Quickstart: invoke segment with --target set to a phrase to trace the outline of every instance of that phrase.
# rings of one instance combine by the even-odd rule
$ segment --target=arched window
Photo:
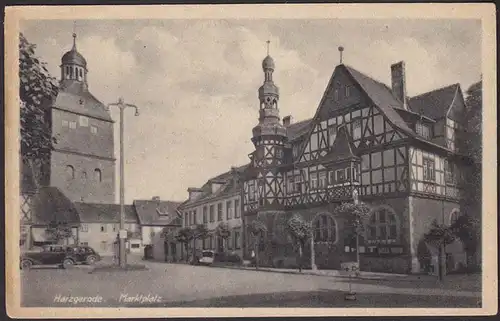
[[[74,171],[74,167],[70,165],[69,165],[67,166],[66,167],[66,174],[68,179],[74,179],[75,177]]]
[[[314,242],[330,242],[337,243],[337,225],[335,219],[329,214],[318,214],[314,219],[313,224]]]
[[[367,239],[373,241],[391,242],[395,242],[398,238],[399,231],[398,230],[398,223],[396,215],[393,210],[387,207],[381,207],[373,211],[370,217],[369,224],[367,231]]]
[[[95,179],[97,182],[101,182],[102,180],[102,174],[100,169],[95,169],[94,171],[94,175]]]
[[[453,209],[451,213],[450,214],[450,225],[452,225],[457,221],[460,216],[460,211],[457,209]]]

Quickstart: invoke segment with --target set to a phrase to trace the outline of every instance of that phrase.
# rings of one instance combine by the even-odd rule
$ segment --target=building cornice
[[[54,106],[53,104],[52,109],[55,109],[69,113],[77,115],[79,115],[95,119],[103,121],[110,123],[115,123],[115,121],[111,119],[107,119],[100,117],[83,113],[76,112],[72,110],[67,109],[60,107]]]
[[[201,205],[219,201],[224,199],[231,198],[236,196],[240,196],[241,190],[238,191],[230,194],[227,194],[220,196],[212,198],[204,199],[188,204],[184,205],[185,206],[181,205],[178,207],[179,211],[185,210],[191,208],[196,207]]]
[[[53,150],[61,153],[77,155],[82,156],[84,156],[97,159],[112,161],[116,161],[116,159],[112,157],[99,156],[97,155],[82,153],[74,151],[72,151],[64,149],[57,148],[53,148]]]

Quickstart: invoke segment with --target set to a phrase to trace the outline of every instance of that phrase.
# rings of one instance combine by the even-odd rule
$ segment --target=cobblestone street
[[[430,281],[372,280],[353,280],[352,289],[359,294],[356,302],[344,301],[344,293],[349,290],[349,279],[329,276],[287,274],[283,273],[194,266],[153,262],[144,262],[149,269],[145,271],[111,272],[97,271],[90,273],[91,269],[87,267],[78,267],[67,270],[48,268],[21,271],[22,293],[22,305],[27,307],[42,306],[91,306],[166,307],[183,306],[218,307],[222,306],[243,307],[260,306],[273,307],[347,307],[351,306],[376,307],[402,307],[406,306],[419,307],[480,307],[481,292],[456,288],[438,287]],[[102,298],[97,302],[70,302],[71,299],[60,300],[64,298]]]

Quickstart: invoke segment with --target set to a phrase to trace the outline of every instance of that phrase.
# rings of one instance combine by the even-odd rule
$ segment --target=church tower
[[[50,156],[50,185],[57,187],[72,201],[78,201],[102,203],[115,203],[115,170],[113,121],[102,103],[90,93],[87,78],[88,73],[87,62],[81,53],[77,51],[76,36],[74,32],[72,48],[62,56],[60,68],[61,72],[59,91],[50,111],[50,120],[52,134],[56,141]]]
[[[280,120],[278,103],[279,101],[279,88],[274,84],[273,77],[273,73],[275,69],[275,64],[273,59],[269,54],[269,47],[268,54],[262,62],[262,67],[264,74],[264,84],[259,88],[258,95],[260,105],[259,112],[259,122],[253,129],[253,134],[252,141],[255,147],[252,163],[257,172],[256,187],[256,191],[259,209],[277,207],[283,204],[283,177],[277,168],[284,163],[284,152],[286,137],[286,128],[281,124]]]

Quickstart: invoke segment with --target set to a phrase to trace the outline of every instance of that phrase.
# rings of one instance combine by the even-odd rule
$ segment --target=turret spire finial
[[[342,60],[344,48],[345,47],[339,46],[338,49],[340,53],[340,64],[342,64]]]
[[[76,36],[77,38],[76,31],[76,21],[74,21],[73,26],[73,35],[72,33],[73,39],[73,50],[76,50]]]
[[[270,40],[268,40],[266,41],[267,45],[267,55],[269,55],[269,50]]]

